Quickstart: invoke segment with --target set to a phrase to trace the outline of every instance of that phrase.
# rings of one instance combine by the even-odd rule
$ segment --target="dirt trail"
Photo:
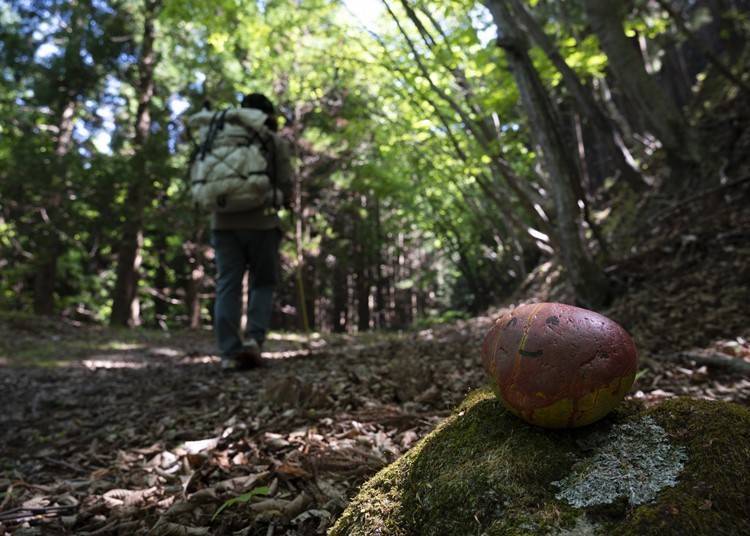
[[[219,371],[216,357],[211,355],[211,335],[175,334],[167,341],[155,332],[153,342],[143,333],[140,341],[111,343],[119,334],[57,326],[61,334],[39,335],[40,339],[56,337],[61,359],[70,351],[79,355],[54,367],[49,356],[32,367],[4,367],[0,381],[1,429],[0,483],[2,512],[21,505],[44,513],[46,508],[65,505],[72,508],[28,519],[47,534],[117,533],[118,527],[128,533],[143,533],[158,523],[168,532],[170,524],[207,528],[205,533],[217,534],[253,525],[247,534],[267,533],[272,525],[280,533],[315,534],[341,510],[352,488],[403,452],[434,425],[467,391],[483,382],[476,355],[478,344],[467,329],[437,334],[428,331],[413,335],[303,340],[297,337],[269,341],[270,367],[226,375]],[[211,523],[211,517],[225,500],[258,487],[271,487],[273,501],[257,498],[263,513],[251,516],[246,504],[229,507]],[[17,520],[4,521],[5,532],[26,533]],[[87,339],[107,340],[111,342],[85,349]]]

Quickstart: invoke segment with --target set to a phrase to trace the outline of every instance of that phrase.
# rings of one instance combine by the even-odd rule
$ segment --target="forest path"
[[[145,531],[161,520],[205,527],[223,501],[262,483],[275,488],[274,501],[298,499],[292,511],[276,509],[259,520],[265,533],[270,523],[311,533],[341,510],[353,487],[394,459],[436,424],[470,390],[483,382],[479,365],[477,328],[488,320],[437,331],[427,330],[418,333],[328,337],[274,336],[267,343],[268,367],[230,375],[220,372],[210,333],[127,332],[15,318],[2,323],[4,372],[0,378],[0,442],[3,446],[0,461],[0,513],[17,506],[45,508],[69,505],[77,517],[44,521],[44,533],[81,534],[111,526]],[[248,514],[237,516],[233,508],[223,513],[211,526],[209,534],[244,526]],[[187,510],[162,516],[175,503],[191,505]],[[291,524],[293,517],[312,508],[317,512]],[[198,505],[189,501],[198,490],[205,490]],[[5,522],[9,531],[19,527],[17,521]]]
[[[230,374],[220,373],[210,332],[135,332],[15,319],[1,321],[3,373],[0,377],[0,445],[0,491],[0,524],[13,533],[22,528],[18,521],[3,521],[2,513],[19,506],[49,513],[51,519],[29,518],[47,534],[168,533],[190,527],[190,534],[222,534],[246,528],[248,534],[316,534],[338,514],[357,486],[381,467],[396,458],[434,427],[470,390],[484,384],[478,349],[494,315],[421,331],[307,338],[292,334],[273,336],[266,347],[272,363],[268,368]],[[750,381],[736,374],[647,360],[634,397],[651,401],[678,393],[750,403]],[[211,521],[212,516],[225,501],[262,486],[271,488],[273,499],[255,498],[252,506],[232,505]]]

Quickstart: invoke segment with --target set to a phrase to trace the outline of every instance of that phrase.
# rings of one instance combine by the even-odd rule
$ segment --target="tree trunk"
[[[166,256],[167,244],[167,238],[165,233],[160,232],[156,239],[156,246],[158,253],[158,264],[156,268],[153,285],[155,291],[152,296],[153,300],[154,314],[153,324],[155,328],[167,329],[167,321],[169,313],[169,299],[167,295],[169,284],[167,274],[167,260]]]
[[[618,144],[617,138],[620,134],[617,129],[616,124],[609,119],[595,99],[590,89],[583,84],[571,67],[567,64],[552,40],[547,35],[541,26],[520,0],[511,0],[515,19],[545,53],[558,70],[568,91],[574,98],[580,113],[588,120],[602,142],[608,161],[607,172],[615,176],[620,175],[622,179],[636,191],[642,191],[646,185],[641,175],[632,165],[632,158],[629,154],[625,154],[626,149],[623,144]]]
[[[550,178],[557,212],[556,223],[562,261],[579,303],[593,307],[601,306],[609,299],[609,283],[602,269],[590,259],[581,241],[579,211],[573,185],[580,184],[575,165],[568,155],[560,134],[554,110],[547,94],[528,54],[528,42],[515,24],[505,3],[498,0],[491,0],[486,3],[499,29],[499,45],[503,48],[517,84],[522,101],[530,120],[532,131],[541,150],[543,160]]]
[[[334,333],[342,333],[346,332],[348,323],[347,306],[348,289],[346,271],[343,261],[343,256],[340,255],[336,258],[333,270],[332,291],[333,292],[331,314],[331,323]]]
[[[370,245],[367,235],[367,220],[357,217],[355,221],[354,239],[355,241],[353,252],[355,256],[354,262],[355,268],[355,287],[357,307],[357,330],[361,332],[369,330],[370,324],[370,310],[369,306],[370,294],[370,285],[367,261],[369,257],[368,253]],[[365,196],[362,196],[361,204],[366,210],[367,206],[367,200]]]
[[[138,105],[135,124],[135,150],[133,174],[126,199],[126,219],[118,252],[116,279],[110,323],[114,325],[129,326],[137,325],[139,321],[138,285],[140,276],[139,271],[142,257],[143,233],[147,201],[152,198],[152,181],[149,175],[146,146],[148,142],[151,123],[150,106],[155,91],[154,72],[157,61],[157,57],[154,46],[156,36],[155,21],[161,6],[161,0],[144,0],[144,24],[138,68],[139,77],[135,88],[138,99]]]
[[[183,250],[187,260],[186,262],[188,269],[185,287],[185,311],[188,317],[188,325],[190,329],[198,329],[202,326],[201,307],[201,300],[200,293],[202,289],[206,274],[206,247],[203,243],[203,229],[201,224],[197,223],[192,239],[186,242],[183,246]]]
[[[316,278],[316,265],[310,255],[303,257],[302,272],[303,287],[305,290],[305,296],[304,300],[306,324],[305,326],[303,322],[302,328],[307,332],[311,330],[315,330],[317,321],[315,311],[315,304],[317,300],[317,288],[315,284]]]
[[[386,325],[386,297],[385,280],[383,272],[383,264],[384,262],[382,253],[383,241],[381,218],[380,209],[380,204],[377,196],[373,196],[374,208],[372,214],[374,219],[375,229],[375,243],[373,246],[375,250],[374,260],[375,266],[375,327],[382,330]]]
[[[39,237],[36,254],[37,260],[34,277],[34,294],[33,305],[35,314],[44,315],[53,315],[55,307],[54,293],[57,276],[57,269],[58,261],[64,250],[60,235],[60,214],[67,175],[67,167],[66,158],[71,149],[75,115],[78,95],[66,95],[67,100],[61,107],[57,124],[57,136],[55,142],[55,169],[51,171],[51,178],[49,186],[50,195],[41,211],[42,227]]]
[[[703,39],[701,36],[690,30],[680,14],[671,5],[670,0],[656,0],[659,5],[668,13],[678,28],[690,41],[695,46],[704,54],[709,63],[713,65],[720,74],[739,88],[744,93],[746,98],[750,96],[750,86],[740,78],[732,72],[731,67],[722,60]]]
[[[636,105],[651,131],[662,144],[671,163],[681,169],[700,160],[700,152],[695,131],[688,124],[680,109],[651,75],[646,70],[641,54],[633,46],[623,30],[623,21],[625,6],[623,1],[603,2],[599,0],[584,0],[587,16],[608,59],[608,64],[620,87],[631,101]]]
[[[61,252],[58,246],[59,239],[54,238],[42,242],[45,250],[43,254],[39,255],[39,262],[35,270],[33,292],[34,290],[34,297],[33,301],[34,313],[38,315],[52,315],[54,312],[54,294],[58,260]]]

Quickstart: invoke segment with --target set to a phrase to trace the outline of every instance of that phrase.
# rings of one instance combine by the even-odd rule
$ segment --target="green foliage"
[[[243,504],[249,502],[254,497],[261,495],[267,495],[271,492],[269,487],[257,487],[248,492],[228,500],[221,505],[212,516],[211,521],[213,521],[227,508],[235,504]]]
[[[415,327],[418,329],[423,329],[447,323],[451,323],[460,320],[468,319],[470,315],[465,311],[449,309],[429,316],[418,319],[415,323]]]
[[[319,310],[330,310],[341,280],[346,286],[357,280],[369,293],[418,295],[422,310],[416,314],[446,321],[441,311],[477,309],[510,292],[541,256],[527,230],[539,226],[538,210],[554,221],[547,180],[539,171],[538,155],[505,54],[494,44],[491,17],[476,2],[427,0],[391,1],[371,29],[361,27],[337,0],[216,1],[166,0],[155,21],[155,94],[141,95],[139,61],[143,46],[144,3],[136,0],[107,0],[91,3],[37,1],[0,3],[0,307],[29,310],[43,269],[54,263],[53,301],[57,312],[104,322],[111,307],[117,253],[126,222],[133,222],[131,186],[143,180],[136,162],[145,157],[149,194],[136,218],[146,239],[139,257],[142,321],[163,326],[188,322],[188,295],[198,293],[208,309],[212,287],[207,216],[194,213],[184,175],[192,144],[182,120],[208,100],[216,109],[236,105],[240,94],[260,90],[278,104],[283,134],[297,157],[299,197],[283,221],[290,240],[283,244],[285,269],[306,271]],[[527,2],[536,18],[585,85],[605,80],[607,64],[579,4],[543,0]],[[644,36],[657,57],[659,44],[674,33],[664,13],[640,1],[626,19],[626,29]],[[553,63],[534,45],[531,58],[567,126],[571,100]],[[151,128],[145,147],[135,143],[135,119],[140,104],[147,101]],[[286,305],[298,307],[296,277],[289,277],[280,293]],[[517,186],[508,183],[508,170],[517,176]]]

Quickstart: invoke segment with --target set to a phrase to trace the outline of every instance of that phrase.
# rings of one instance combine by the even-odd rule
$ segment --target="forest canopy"
[[[534,270],[550,262],[561,267],[577,304],[601,308],[619,291],[609,269],[633,255],[644,203],[673,203],[736,179],[735,162],[716,159],[702,123],[719,104],[746,101],[750,93],[747,71],[748,3],[743,0],[526,1],[412,0],[219,0],[212,2],[185,0],[14,0],[0,2],[0,309],[118,325],[198,326],[210,324],[214,274],[208,215],[195,210],[185,178],[196,141],[184,118],[208,102],[215,110],[237,105],[243,94],[258,91],[269,95],[280,111],[283,137],[293,146],[296,168],[293,207],[284,212],[283,283],[274,322],[281,327],[339,331],[405,327],[473,313],[512,294]]]

